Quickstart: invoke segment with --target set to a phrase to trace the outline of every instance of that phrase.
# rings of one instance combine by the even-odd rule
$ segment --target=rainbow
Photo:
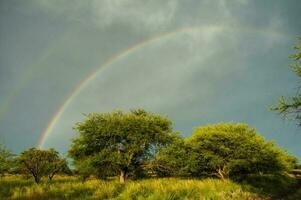
[[[203,30],[222,31],[227,31],[225,30],[231,31],[250,32],[260,34],[268,34],[271,36],[283,37],[288,35],[286,33],[282,33],[270,30],[244,28],[239,29],[231,27],[226,27],[222,25],[209,25],[203,26],[190,27],[178,29],[174,31],[161,34],[154,37],[149,38],[126,49],[111,57],[103,64],[98,67],[93,71],[73,89],[71,93],[66,97],[64,102],[55,113],[53,117],[50,121],[45,129],[42,133],[40,138],[38,142],[38,148],[43,148],[48,136],[49,136],[56,124],[60,119],[62,115],[73,99],[77,97],[84,88],[98,76],[99,76],[103,69],[104,69],[111,65],[117,61],[122,59],[139,50],[151,44],[164,40],[181,33],[185,33],[198,32]]]

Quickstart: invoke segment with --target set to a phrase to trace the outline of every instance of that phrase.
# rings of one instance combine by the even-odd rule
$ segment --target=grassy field
[[[0,180],[0,199],[42,199],[95,199],[138,200],[143,199],[156,200],[197,199],[224,200],[271,199],[271,198],[256,190],[252,187],[247,185],[240,185],[230,181],[223,181],[215,179],[206,179],[202,180],[184,179],[171,178],[157,179],[148,179],[136,181],[129,181],[124,185],[119,184],[116,180],[106,181],[93,179],[82,182],[76,177],[56,177],[53,181],[49,182],[45,180],[39,185],[35,184],[32,180],[27,180],[18,176],[8,176]],[[290,198],[295,200],[295,197]]]

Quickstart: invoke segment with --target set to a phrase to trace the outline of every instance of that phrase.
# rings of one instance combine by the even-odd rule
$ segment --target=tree
[[[48,150],[48,157],[47,155],[48,161],[46,173],[48,175],[48,179],[51,181],[52,179],[57,173],[62,172],[64,171],[68,173],[69,169],[66,159],[61,158],[59,154],[55,149],[51,148],[52,149]]]
[[[124,183],[127,177],[134,174],[139,169],[149,160],[153,158],[157,150],[171,141],[172,132],[171,121],[165,117],[147,112],[141,109],[125,112],[119,111],[108,113],[94,113],[86,115],[87,119],[83,122],[76,123],[75,129],[79,132],[79,137],[73,140],[72,146],[69,151],[70,156],[74,159],[77,170],[84,169],[90,169],[91,173],[97,173],[104,177],[119,174],[120,183]]]
[[[178,134],[175,138],[174,136],[173,142],[169,145],[162,149],[156,154],[155,159],[150,161],[147,167],[147,169],[155,174],[160,177],[177,176],[189,176],[190,174],[189,169],[188,167],[191,156],[189,149],[185,143],[184,139],[179,135]]]
[[[22,168],[26,170],[26,172],[27,172],[33,176],[36,183],[39,183],[42,177],[43,176],[47,174],[48,164],[48,152],[44,150],[40,150],[35,148],[31,148],[21,153],[19,160],[20,167],[22,170]]]
[[[193,153],[191,154],[190,159],[195,160],[195,164],[191,166],[191,171],[197,174],[207,173],[209,175],[214,175],[222,179],[229,178],[236,178],[243,175],[254,174],[264,174],[279,173],[285,171],[291,170],[296,159],[281,149],[271,142],[266,142],[263,137],[258,134],[255,129],[251,128],[245,124],[240,124],[224,123],[200,127],[195,130],[191,137],[187,139],[186,144],[191,147]]]
[[[284,96],[279,97],[278,103],[276,106],[272,107],[272,110],[277,112],[284,116],[286,118],[293,119],[298,121],[298,125],[301,126],[301,102],[300,85],[297,90],[296,95],[287,98],[283,97]],[[301,59],[301,36],[299,39],[299,43],[294,47],[297,51],[296,53],[290,56],[290,58],[294,60],[296,62],[291,65],[290,66],[293,71],[299,77],[301,77],[301,64],[299,60]]]
[[[90,159],[86,159],[82,158],[79,160],[75,160],[74,163],[75,167],[76,165],[75,174],[79,175],[82,181],[84,181],[88,178],[89,178],[92,173],[98,177],[97,169],[93,167],[91,161],[90,163]]]
[[[19,167],[21,171],[25,171],[33,176],[36,183],[39,183],[42,177],[44,176],[48,176],[49,180],[51,180],[55,174],[56,174],[61,171],[66,164],[66,162],[64,159],[60,158],[58,152],[53,149],[48,150],[44,150],[33,148],[31,148],[27,150],[23,152],[22,152],[18,159],[19,161]]]
[[[13,161],[12,154],[6,147],[0,144],[0,177],[4,175],[5,173],[9,172],[12,166]]]

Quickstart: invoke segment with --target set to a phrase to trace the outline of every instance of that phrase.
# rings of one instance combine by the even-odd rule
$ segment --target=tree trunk
[[[121,169],[119,179],[121,184],[124,184],[126,179],[126,172],[122,170]]]
[[[48,176],[49,181],[51,181],[54,176],[54,173],[52,176],[52,174]]]
[[[38,176],[34,176],[34,179],[37,184],[39,184],[40,180],[40,177]]]
[[[227,179],[226,178],[226,174],[223,170],[219,168],[217,173],[219,178],[221,178],[223,180]]]

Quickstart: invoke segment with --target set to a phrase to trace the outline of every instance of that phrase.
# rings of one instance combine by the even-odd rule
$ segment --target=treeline
[[[73,140],[68,154],[72,161],[72,171],[68,166],[66,159],[61,156],[54,149],[46,150],[31,148],[16,156],[12,156],[9,151],[4,148],[0,148],[0,171],[2,175],[6,173],[15,173],[22,174],[26,177],[33,176],[38,184],[44,175],[50,180],[58,173],[63,173],[79,175],[84,180],[90,177],[105,179],[109,177],[118,176],[121,183],[125,182],[127,178],[135,179],[149,177],[193,177],[197,178],[216,177],[222,179],[243,180],[250,176],[259,176],[285,174],[298,167],[297,159],[273,143],[266,140],[252,128],[246,124],[236,123],[222,123],[199,127],[195,128],[191,136],[185,138],[172,130],[172,122],[166,117],[145,111],[142,108],[128,112],[118,111],[107,113],[96,113],[88,114],[85,120],[76,124],[74,128],[79,133]]]

